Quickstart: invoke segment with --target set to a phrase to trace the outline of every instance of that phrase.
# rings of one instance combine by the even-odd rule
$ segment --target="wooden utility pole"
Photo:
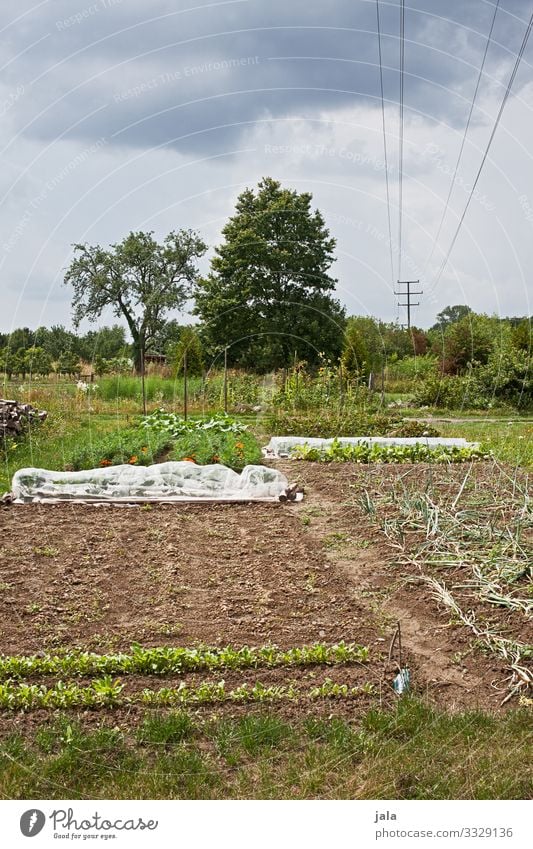
[[[228,346],[226,346],[224,350],[224,412],[227,413],[228,409],[228,388],[227,365],[227,358]]]
[[[186,347],[184,351],[183,363],[184,385],[184,420],[186,421],[188,417],[188,374],[187,351]]]
[[[420,280],[414,281],[398,281],[398,286],[401,287],[405,286],[406,290],[395,291],[394,294],[406,298],[406,302],[402,302],[398,301],[398,305],[407,308],[407,328],[409,332],[411,328],[411,307],[419,305],[419,302],[414,302],[411,300],[413,295],[419,295],[423,294],[423,290],[413,291],[410,286],[419,285]]]
[[[141,349],[141,376],[142,390],[143,412],[145,416],[147,413],[146,389],[145,382],[145,364],[144,349]]]

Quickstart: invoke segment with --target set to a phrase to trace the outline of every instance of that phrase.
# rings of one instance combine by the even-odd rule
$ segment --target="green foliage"
[[[186,421],[181,416],[159,409],[143,419],[143,427],[147,433],[167,434],[173,441],[172,459],[179,460],[188,459],[202,465],[219,462],[237,471],[241,471],[247,464],[256,464],[261,462],[261,452],[259,444],[253,435],[249,433],[247,425],[223,414],[219,414],[207,420],[190,419]]]
[[[456,323],[470,314],[472,311],[470,307],[465,305],[446,306],[437,316],[435,325],[430,329],[435,330],[443,330],[450,325]]]
[[[442,355],[443,371],[452,374],[462,374],[469,365],[486,363],[496,343],[502,336],[510,332],[510,327],[501,322],[498,318],[470,312],[458,321],[446,327],[441,337],[436,339],[433,346],[434,352]]]
[[[531,318],[525,318],[513,326],[512,334],[513,344],[517,349],[530,352],[530,354],[533,347],[532,320]]]
[[[415,390],[413,398],[416,405],[452,409],[489,409],[495,405],[514,407],[518,409],[530,409],[533,405],[533,372],[530,354],[526,351],[514,348],[506,339],[506,343],[493,347],[484,366],[477,364],[467,370],[463,376],[434,374],[427,377]]]
[[[27,656],[0,656],[0,679],[15,679],[51,675],[80,676],[98,675],[103,676],[132,674],[151,675],[170,675],[191,672],[305,666],[320,664],[332,665],[367,662],[369,658],[369,648],[357,644],[341,642],[333,645],[318,643],[283,650],[275,645],[235,648],[229,646],[221,648],[204,646],[195,649],[183,647],[167,647],[145,648],[137,644],[132,645],[131,653],[101,655],[88,652],[70,652],[59,655],[44,654]]]
[[[486,449],[472,447],[440,446],[431,448],[423,443],[418,443],[407,445],[390,445],[372,444],[367,442],[351,445],[334,440],[332,444],[324,448],[315,447],[305,444],[293,448],[290,455],[294,459],[321,462],[389,463],[450,463],[465,462],[477,459],[487,459],[491,456]]]
[[[375,368],[380,368],[383,357],[382,349],[380,345],[381,341],[376,320],[369,317],[353,316],[348,319],[345,332],[344,345],[342,356],[342,365],[348,375],[352,375],[366,379],[371,371]]]
[[[27,349],[25,355],[28,370],[32,375],[47,376],[53,371],[52,359],[49,353],[41,347],[35,346]]]
[[[311,211],[312,195],[282,188],[278,181],[266,177],[259,184],[257,190],[247,189],[238,197],[235,214],[223,228],[224,243],[217,248],[211,264],[211,274],[196,285],[196,312],[204,323],[203,333],[208,346],[213,353],[228,347],[229,363],[251,367],[262,372],[278,367],[285,367],[297,357],[316,364],[322,353],[337,358],[341,351],[345,312],[331,294],[336,282],[328,273],[334,257],[335,240],[331,238],[319,210]]]
[[[201,465],[219,463],[239,472],[247,465],[255,465],[261,463],[262,456],[260,447],[256,439],[252,434],[245,432],[240,435],[232,433],[219,433],[207,431],[196,431],[198,432],[184,434],[176,439],[173,446],[172,459],[177,460],[189,459]]]
[[[121,464],[142,465],[149,465],[157,461],[165,450],[172,448],[172,441],[168,434],[162,433],[149,433],[139,427],[115,431],[97,438],[84,445],[79,446],[66,457],[66,466],[74,471]]]
[[[124,328],[116,324],[110,327],[102,327],[95,330],[90,330],[82,336],[76,337],[76,344],[75,349],[82,359],[87,362],[96,363],[97,359],[104,360],[110,360],[127,356],[128,352],[128,347],[126,341],[126,336]]]
[[[416,406],[424,406],[449,409],[482,409],[487,407],[490,403],[485,390],[476,373],[472,370],[467,376],[461,377],[457,376],[432,374],[417,386],[413,396],[413,401]]]
[[[416,389],[420,382],[436,374],[438,370],[439,364],[438,357],[431,353],[423,356],[410,356],[387,363],[386,370],[386,378],[385,383],[387,392],[398,392],[409,393]]]
[[[171,349],[171,357],[174,374],[178,375],[183,374],[184,368],[185,356],[187,361],[187,371],[188,375],[199,375],[203,374],[204,368],[204,355],[201,339],[197,331],[193,326],[189,326],[182,329],[179,342]]]
[[[330,438],[338,436],[396,436],[401,437],[440,436],[438,431],[425,423],[410,419],[401,419],[397,413],[389,415],[381,413],[366,412],[362,410],[355,409],[320,412],[291,414],[283,412],[272,412],[265,417],[264,425],[269,432],[274,434]]]
[[[277,412],[284,411],[298,411],[327,409],[331,411],[333,406],[347,410],[359,409],[372,405],[371,393],[361,385],[358,378],[351,376],[330,361],[321,358],[321,366],[315,370],[310,370],[305,362],[296,362],[291,369],[277,372],[274,389],[269,400],[269,407]]]
[[[181,415],[159,409],[142,418],[142,426],[147,430],[160,433],[164,432],[176,438],[186,434],[192,434],[205,431],[213,435],[227,433],[239,435],[248,430],[248,425],[223,413],[216,414],[208,419],[184,419]]]
[[[169,233],[160,246],[150,233],[132,232],[121,242],[106,250],[98,246],[77,243],[74,247],[76,255],[65,275],[65,284],[71,284],[74,290],[73,303],[74,320],[77,326],[83,318],[98,319],[106,307],[111,307],[115,315],[126,320],[133,342],[133,354],[136,367],[140,368],[145,351],[160,328],[168,311],[182,307],[189,293],[189,287],[197,275],[196,262],[205,252],[206,246],[197,234],[183,230]]]
[[[71,376],[78,374],[80,371],[80,364],[79,357],[75,352],[68,350],[62,352],[57,360],[56,371],[61,374],[67,374]]]
[[[508,339],[492,351],[488,358],[486,365],[477,370],[480,382],[484,385],[488,405],[496,399],[499,403],[508,404],[520,409],[527,409],[533,407],[533,363],[530,351],[514,347]]]
[[[17,349],[5,348],[0,354],[0,366],[10,380],[14,374],[24,379],[28,371],[28,362],[23,349]]]
[[[152,715],[145,718],[139,730],[138,735],[139,742],[143,744],[149,744],[168,747],[173,746],[191,737],[194,731],[194,723],[191,717],[184,711],[170,713],[162,716]]]

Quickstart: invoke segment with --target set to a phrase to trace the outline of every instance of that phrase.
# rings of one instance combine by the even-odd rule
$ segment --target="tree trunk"
[[[140,375],[142,370],[144,354],[145,353],[144,348],[145,347],[144,338],[139,334],[134,336],[132,333],[133,345],[132,343],[134,367],[136,373]]]

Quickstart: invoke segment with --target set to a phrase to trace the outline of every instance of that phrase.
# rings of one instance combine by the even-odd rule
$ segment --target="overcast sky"
[[[371,314],[392,321],[399,315],[392,283],[398,272],[399,0],[380,1],[394,269],[391,275],[381,110],[375,0],[229,0],[225,2],[112,0],[3,0],[0,48],[1,239],[1,329],[70,322],[70,292],[62,281],[76,241],[107,245],[138,229],[155,231],[158,237],[183,226],[198,229],[212,250],[240,192],[267,174],[300,191],[309,191],[337,240],[337,294],[350,313]],[[533,0],[501,0],[473,116],[449,209],[437,244],[435,238],[446,200],[494,10],[493,0],[407,0],[405,19],[405,103],[402,279],[419,279],[425,292],[413,320],[426,327],[446,304],[467,303],[476,310],[503,315],[529,315],[533,250],[533,37],[528,45],[494,142],[450,260],[437,286],[434,282],[466,202],[533,7]]]

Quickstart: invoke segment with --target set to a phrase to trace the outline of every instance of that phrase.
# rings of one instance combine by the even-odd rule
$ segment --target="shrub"
[[[522,409],[532,408],[533,402],[533,368],[530,351],[520,350],[509,345],[504,345],[495,350],[490,356],[486,365],[479,369],[479,377],[488,396]]]
[[[422,382],[415,392],[413,398],[415,405],[452,409],[482,409],[490,405],[490,400],[476,372],[472,370],[469,375],[461,377],[446,375],[432,375]]]

